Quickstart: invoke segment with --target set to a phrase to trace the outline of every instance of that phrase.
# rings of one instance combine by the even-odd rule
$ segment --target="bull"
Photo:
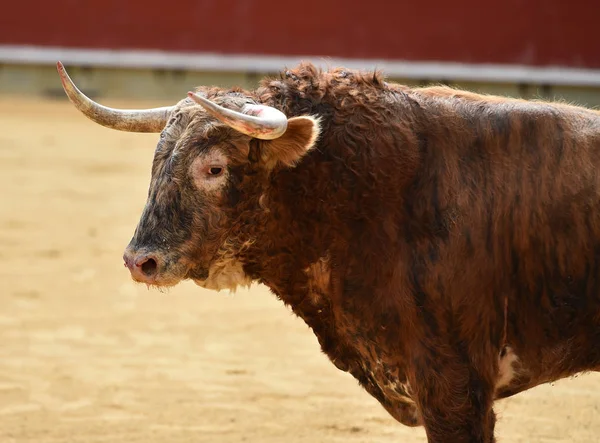
[[[336,367],[347,372],[398,421],[409,426],[423,426],[429,442],[494,442],[494,401],[578,373],[600,368],[600,113],[568,104],[480,95],[446,87],[413,88],[386,82],[379,72],[367,73],[340,68],[321,70],[307,62],[263,81],[255,91],[200,87],[172,107],[143,110],[118,110],[95,103],[76,88],[59,62],[58,69],[66,93],[77,109],[97,123],[118,130],[161,133],[155,152],[147,202],[123,259],[135,281],[167,287],[188,278],[207,289],[228,290],[255,282],[264,284],[312,328],[322,349]]]

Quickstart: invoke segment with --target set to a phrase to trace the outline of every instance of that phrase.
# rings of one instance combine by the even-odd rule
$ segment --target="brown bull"
[[[339,68],[324,73],[307,63],[266,81],[254,92],[203,87],[171,108],[126,112],[99,106],[77,90],[59,64],[65,90],[75,105],[95,122],[121,130],[161,132],[154,159],[148,201],[124,258],[135,280],[156,286],[173,285],[186,278],[210,289],[230,289],[257,281],[265,284],[315,331],[323,350],[337,367],[348,372],[402,424],[424,426],[430,442],[494,442],[493,400],[584,371],[600,369],[600,114],[579,107],[478,95],[442,87],[413,89],[386,83],[379,74],[364,74]]]

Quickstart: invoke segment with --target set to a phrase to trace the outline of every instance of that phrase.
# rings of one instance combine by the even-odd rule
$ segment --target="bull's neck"
[[[306,286],[306,269],[327,255],[331,242],[332,222],[335,218],[333,209],[326,211],[329,199],[326,193],[326,188],[312,182],[303,168],[292,169],[283,171],[274,176],[268,189],[259,197],[257,212],[251,223],[252,229],[250,241],[253,245],[242,257],[246,270],[251,277],[267,285],[288,303],[294,304],[296,297],[303,297],[300,289]]]

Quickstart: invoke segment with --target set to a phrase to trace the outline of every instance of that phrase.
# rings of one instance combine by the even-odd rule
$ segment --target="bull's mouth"
[[[234,292],[240,287],[249,287],[253,280],[244,272],[242,264],[236,261],[231,261],[226,263],[220,262],[213,264],[208,268],[196,268],[184,270],[182,266],[177,266],[176,269],[165,269],[151,276],[145,276],[142,278],[132,275],[133,281],[156,287],[173,287],[185,280],[191,280],[197,285],[206,289],[219,291],[224,290]]]
[[[149,286],[160,287],[171,287],[175,286],[185,279],[185,277],[182,277],[179,273],[175,273],[167,271],[163,271],[149,276],[140,277],[135,275],[131,275],[133,280],[139,283],[143,283]]]

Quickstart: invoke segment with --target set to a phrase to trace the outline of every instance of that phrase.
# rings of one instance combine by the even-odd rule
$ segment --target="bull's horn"
[[[95,102],[86,96],[77,88],[68,75],[62,63],[58,62],[57,67],[62,83],[64,89],[67,95],[76,108],[89,118],[95,122],[106,127],[123,131],[132,132],[143,132],[158,133],[162,131],[168,121],[169,115],[173,107],[165,107],[142,110],[121,110],[106,107]]]
[[[205,98],[190,91],[188,95],[192,100],[200,105],[210,114],[219,120],[237,131],[255,138],[267,140],[275,139],[282,136],[285,132],[287,128],[287,118],[284,113],[272,107],[262,105],[246,104],[240,112],[228,109],[216,104]]]

